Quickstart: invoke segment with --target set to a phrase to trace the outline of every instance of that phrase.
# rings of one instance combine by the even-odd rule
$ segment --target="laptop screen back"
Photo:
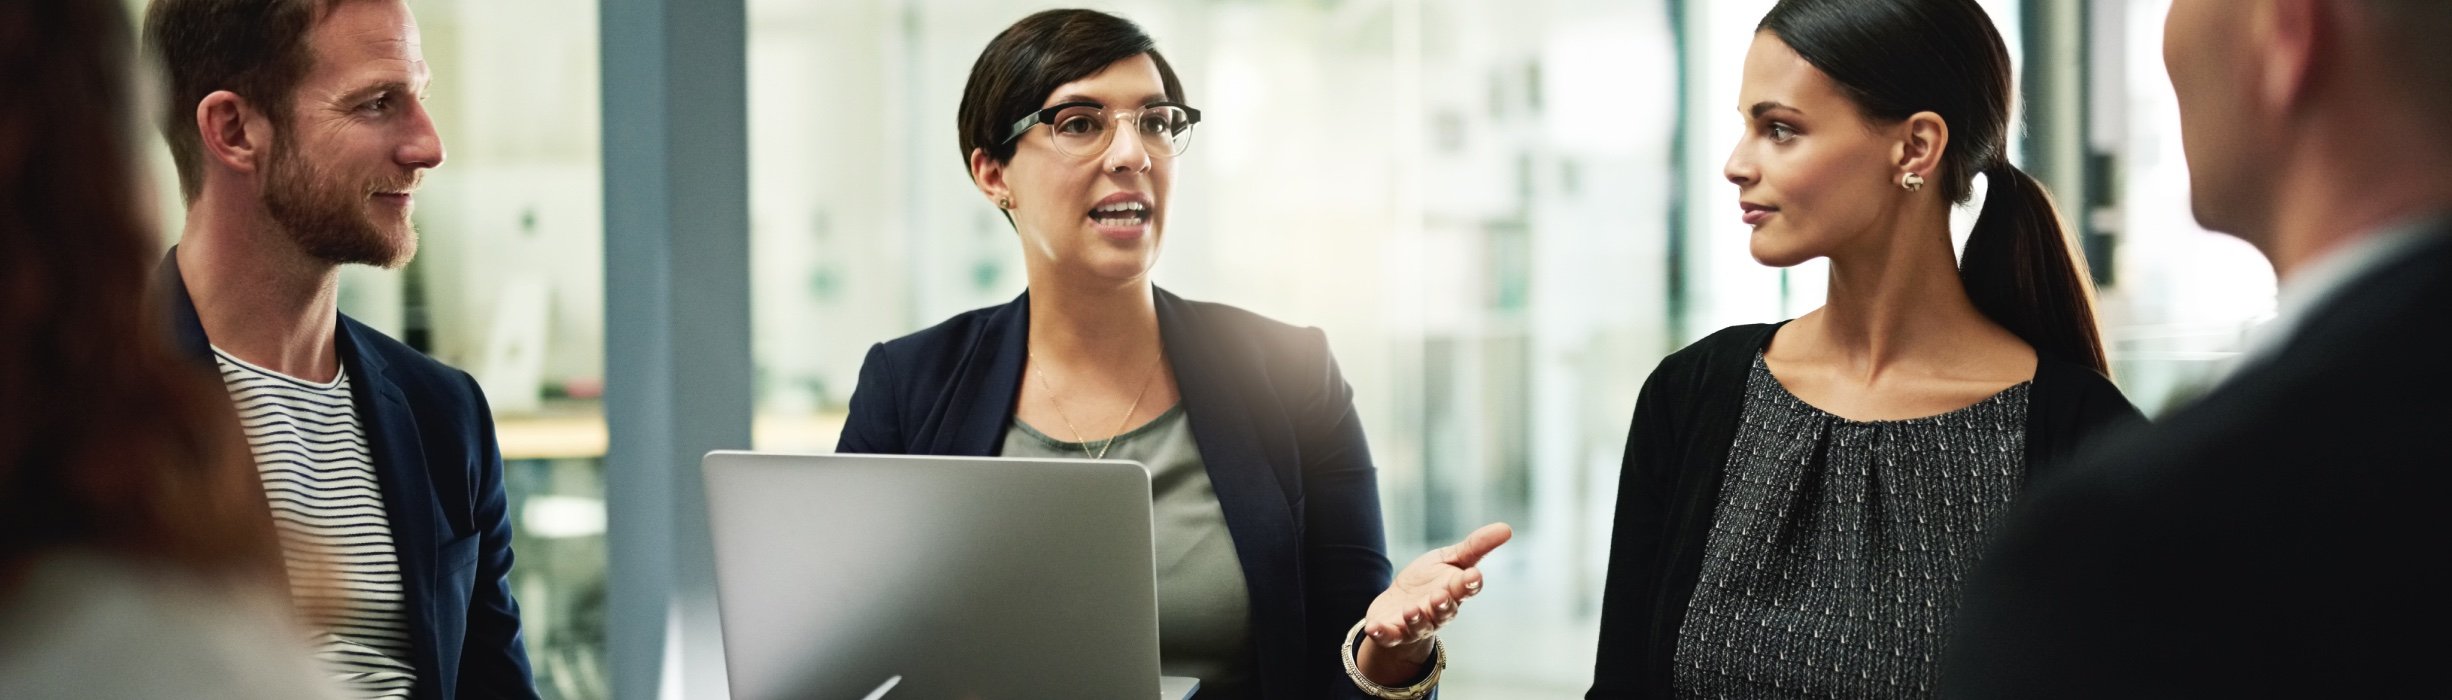
[[[1149,480],[1145,469],[1133,462],[714,452],[704,460],[728,678],[734,698],[867,698],[886,686],[881,698],[1147,698],[1160,691]]]

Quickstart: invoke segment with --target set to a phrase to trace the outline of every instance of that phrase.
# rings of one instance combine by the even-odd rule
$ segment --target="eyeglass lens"
[[[1120,120],[1101,110],[1089,107],[1075,107],[1061,110],[1048,124],[1059,148],[1072,156],[1089,156],[1103,152],[1108,148],[1114,132],[1119,126],[1130,129],[1141,138],[1143,147],[1152,154],[1171,156],[1180,154],[1189,144],[1192,124],[1186,111],[1175,106],[1157,106],[1130,113]]]

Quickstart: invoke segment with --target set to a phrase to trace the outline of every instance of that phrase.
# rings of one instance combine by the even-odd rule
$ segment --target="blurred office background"
[[[1152,32],[1206,116],[1180,166],[1159,285],[1326,330],[1351,382],[1377,458],[1392,559],[1400,564],[1491,519],[1515,523],[1519,538],[1488,563],[1493,587],[1450,632],[1449,697],[1575,698],[1588,683],[1619,459],[1636,390],[1660,356],[1723,325],[1790,318],[1819,304],[1824,280],[1817,265],[1771,271],[1752,262],[1720,164],[1741,127],[1734,102],[1740,64],[1767,0],[1158,0],[1061,3],[969,0],[725,0],[746,14],[735,29],[686,40],[696,50],[738,51],[744,89],[746,132],[746,259],[736,263],[748,304],[740,338],[675,340],[685,364],[691,347],[749,347],[748,443],[706,446],[823,452],[832,447],[866,347],[1023,291],[1013,234],[969,183],[954,144],[953,115],[971,60],[997,30],[1042,7],[1084,5],[1119,12]],[[607,109],[607,89],[655,79],[623,52],[687,49],[633,40],[699,10],[671,0],[412,0],[435,76],[430,102],[450,155],[420,197],[421,255],[402,271],[349,270],[342,309],[480,377],[497,412],[517,533],[515,582],[540,687],[547,698],[700,696],[723,688],[707,622],[660,621],[667,608],[608,601],[608,562],[630,555],[691,567],[707,545],[687,503],[640,514],[607,490],[627,478],[694,480],[696,466],[645,455],[641,472],[608,467],[606,388],[633,380],[607,358],[606,329],[648,312],[607,287],[608,237],[636,223],[607,220],[607,163],[648,163],[607,130],[652,116]],[[2160,45],[2165,0],[1985,0],[2021,60],[2027,123],[2016,157],[2051,185],[2093,259],[2118,382],[2151,414],[2208,382],[2274,304],[2272,273],[2245,245],[2195,228]],[[640,584],[678,617],[706,617],[703,577]],[[670,247],[739,239],[743,232],[674,230],[658,234]],[[607,523],[651,522],[661,537],[609,543]],[[164,157],[157,191],[177,192]],[[163,197],[164,221],[178,222],[176,196]]]

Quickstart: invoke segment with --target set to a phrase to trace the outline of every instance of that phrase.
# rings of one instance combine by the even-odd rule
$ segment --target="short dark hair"
[[[1007,141],[1012,123],[1041,108],[1048,94],[1060,86],[1092,75],[1119,61],[1146,53],[1156,63],[1168,100],[1185,102],[1183,87],[1166,59],[1156,50],[1154,40],[1129,20],[1108,13],[1082,9],[1057,9],[1035,13],[1013,24],[990,41],[973,65],[957,113],[960,155],[967,171],[972,150],[981,148],[994,162],[1005,163],[1015,154],[1016,144]]]
[[[277,128],[287,126],[289,100],[313,64],[307,36],[316,21],[342,0],[151,0],[144,21],[144,45],[149,56],[161,68],[169,98],[161,126],[176,167],[184,198],[192,203],[202,187],[203,146],[193,117],[197,105],[214,91],[228,90],[273,116]]]

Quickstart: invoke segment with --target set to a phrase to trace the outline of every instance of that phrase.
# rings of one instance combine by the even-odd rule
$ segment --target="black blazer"
[[[2452,629],[2452,527],[2446,517],[2452,478],[2452,364],[2445,361],[2452,342],[2452,226],[2443,226],[2414,253],[2355,280],[2319,308],[2282,347],[2146,431],[2102,446],[2041,485],[2011,512],[1992,550],[1970,583],[1944,670],[1944,696],[1971,698],[2152,697],[2444,697],[2445,630]]]
[[[338,355],[350,377],[356,409],[366,434],[400,565],[416,683],[411,697],[425,700],[464,698],[537,698],[521,632],[520,612],[506,581],[513,559],[501,460],[490,411],[478,386],[467,374],[444,365],[342,314],[336,328]],[[175,347],[211,372],[215,367],[209,342],[180,272],[174,250],[160,267],[160,292],[167,295]]]
[[[1594,681],[1587,698],[1673,698],[1672,664],[1679,631],[1699,577],[1706,540],[1714,518],[1726,463],[1742,414],[1745,382],[1757,352],[1766,347],[1780,324],[1731,326],[1666,357],[1649,377],[1639,394],[1623,462],[1609,560]],[[2126,424],[2141,423],[2143,418],[2106,378],[2083,366],[2040,354],[2030,395],[2026,445],[2029,483],[2087,440]]]
[[[1289,326],[1231,306],[1188,301],[1161,289],[1155,291],[1161,336],[1192,429],[1245,574],[1251,613],[1252,663],[1262,698],[1359,697],[1338,659],[1341,637],[1391,582],[1373,464],[1346,384],[1320,330]],[[1009,303],[967,312],[926,330],[876,345],[865,358],[838,452],[972,456],[997,456],[1012,421],[1027,356],[1028,293]]]

